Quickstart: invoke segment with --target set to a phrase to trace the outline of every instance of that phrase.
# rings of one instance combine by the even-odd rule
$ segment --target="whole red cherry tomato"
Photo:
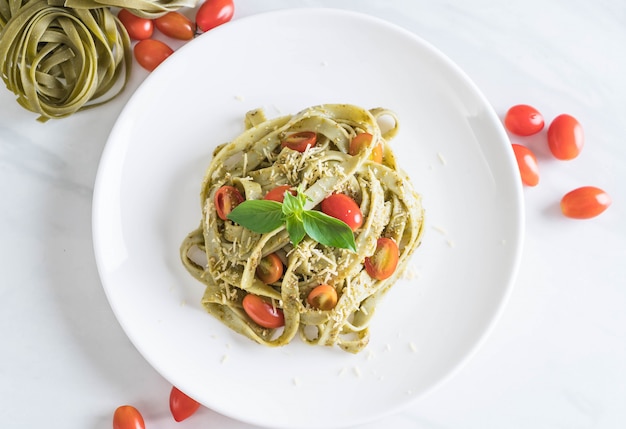
[[[533,152],[525,146],[517,144],[512,144],[513,149],[520,173],[522,183],[528,186],[536,186],[539,182],[539,173],[537,159]]]
[[[290,134],[283,139],[281,143],[281,147],[287,147],[295,151],[303,152],[309,147],[315,146],[317,138],[317,134],[315,132],[307,131],[303,131]]]
[[[229,213],[238,205],[245,200],[238,189],[232,186],[225,185],[219,188],[214,195],[214,203],[219,219],[226,220]]]
[[[390,277],[396,270],[399,258],[399,250],[395,241],[389,238],[383,237],[378,239],[376,249],[373,255],[365,258],[365,268],[370,277],[379,280],[384,280]]]
[[[276,253],[271,253],[262,258],[259,263],[256,269],[256,274],[259,279],[265,283],[268,284],[274,283],[280,279],[283,273],[284,269],[283,263]]]
[[[338,219],[345,223],[354,231],[360,227],[363,223],[363,218],[362,213],[358,205],[352,198],[345,194],[338,193],[336,194],[332,194],[323,200],[321,204],[322,212],[328,215]]]
[[[134,48],[134,55],[140,65],[148,71],[152,71],[174,52],[168,45],[160,41],[152,39],[145,39],[137,43]]]
[[[371,144],[373,137],[370,133],[358,133],[351,141],[349,147],[349,155],[356,155],[362,150],[366,147]],[[381,163],[383,159],[383,148],[381,143],[378,143],[372,150],[369,159],[377,163]]]
[[[138,17],[126,9],[121,9],[118,13],[118,18],[124,26],[130,38],[134,40],[142,40],[150,38],[153,33],[154,25],[152,20],[145,18]]]
[[[200,403],[191,398],[174,386],[173,386],[170,393],[169,402],[170,410],[175,421],[180,422],[186,419],[195,413],[200,408]]]
[[[553,120],[548,129],[548,144],[551,152],[557,159],[564,160],[570,160],[577,157],[580,153],[584,144],[584,135],[582,127],[576,118],[567,114],[561,114]]]
[[[205,32],[231,20],[234,14],[234,4],[233,0],[206,0],[200,7],[196,15],[196,21],[198,28]]]
[[[544,125],[544,118],[538,110],[531,106],[522,104],[511,107],[506,113],[504,121],[505,126],[511,133],[522,136],[528,136],[537,133],[543,129]]]
[[[247,294],[242,301],[243,308],[246,313],[254,322],[263,327],[271,329],[284,326],[284,314],[282,310],[273,305],[265,299],[257,295],[251,294]]]
[[[562,213],[567,217],[578,219],[587,219],[592,218],[601,214],[611,205],[612,201],[610,197],[606,192],[599,188],[591,186],[585,186],[573,190],[564,195],[560,203]]]
[[[294,196],[296,195],[296,191],[289,185],[280,185],[270,190],[264,197],[265,200],[269,200],[274,201],[281,203],[284,201],[284,195],[287,190]]]
[[[114,413],[113,420],[113,429],[145,429],[145,425],[144,420],[140,412],[134,407],[130,405],[124,405],[117,408]]]
[[[194,25],[191,20],[181,13],[175,11],[171,11],[164,15],[155,19],[154,23],[158,30],[162,32],[166,36],[181,40],[189,40],[193,39],[195,32]]]

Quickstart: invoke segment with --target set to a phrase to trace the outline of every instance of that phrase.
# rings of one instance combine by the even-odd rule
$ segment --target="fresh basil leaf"
[[[315,210],[308,210],[303,212],[302,216],[304,229],[309,236],[316,241],[324,245],[334,247],[348,249],[356,253],[356,246],[353,232],[347,224],[337,219]]]
[[[296,217],[295,215],[291,215],[286,218],[286,228],[290,238],[290,240],[294,246],[297,246],[304,237],[306,233],[305,229],[301,220]]]
[[[270,232],[281,226],[284,221],[284,217],[282,208],[282,204],[274,201],[266,200],[247,200],[238,205],[228,214],[227,218],[252,231],[259,233],[265,233]]]
[[[288,217],[295,214],[298,219],[301,219],[301,214],[303,210],[303,205],[300,198],[294,196],[288,192],[284,194],[284,199],[282,204],[282,208],[284,215]]]

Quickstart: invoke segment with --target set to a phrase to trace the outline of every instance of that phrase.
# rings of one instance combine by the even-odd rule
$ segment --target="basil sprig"
[[[283,204],[268,200],[248,200],[239,204],[228,214],[227,218],[254,232],[261,233],[268,233],[285,224],[286,229],[294,246],[298,245],[305,235],[322,244],[327,246],[348,249],[356,253],[356,246],[353,233],[350,227],[345,223],[320,211],[303,209],[308,197],[302,192],[298,192],[297,196],[293,196],[290,192],[285,192]]]

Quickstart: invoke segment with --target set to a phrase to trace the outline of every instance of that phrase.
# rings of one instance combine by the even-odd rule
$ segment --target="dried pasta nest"
[[[140,16],[154,18],[181,7],[195,5],[198,0],[164,0],[158,1],[136,0],[0,0],[0,72],[7,88],[16,94],[18,103],[28,110],[40,115],[38,119],[43,122],[49,119],[66,117],[80,110],[99,105],[111,100],[123,91],[129,78],[132,64],[131,42],[127,32],[111,8],[123,7]]]

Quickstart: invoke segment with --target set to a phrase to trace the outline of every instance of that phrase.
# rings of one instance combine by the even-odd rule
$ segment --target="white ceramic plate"
[[[471,354],[493,324],[511,288],[520,253],[523,227],[521,189],[516,165],[505,133],[488,103],[467,77],[442,54],[413,34],[375,18],[339,10],[298,9],[260,15],[234,21],[200,37],[180,49],[145,80],[124,109],[112,131],[101,160],[95,189],[93,231],[97,263],[108,299],[125,332],[149,363],[172,383],[216,412],[257,425],[287,428],[341,427],[369,421],[400,409],[450,376]],[[394,110],[401,120],[401,131],[393,143],[402,167],[408,171],[427,208],[427,225],[422,245],[414,255],[410,271],[414,276],[393,286],[374,316],[370,346],[357,356],[336,349],[308,346],[298,341],[279,349],[265,348],[227,329],[200,307],[203,287],[186,273],[178,258],[180,240],[200,222],[199,186],[214,147],[237,136],[243,129],[243,115],[250,109],[263,106],[270,117],[322,103],[351,103],[370,108],[381,106]]]

